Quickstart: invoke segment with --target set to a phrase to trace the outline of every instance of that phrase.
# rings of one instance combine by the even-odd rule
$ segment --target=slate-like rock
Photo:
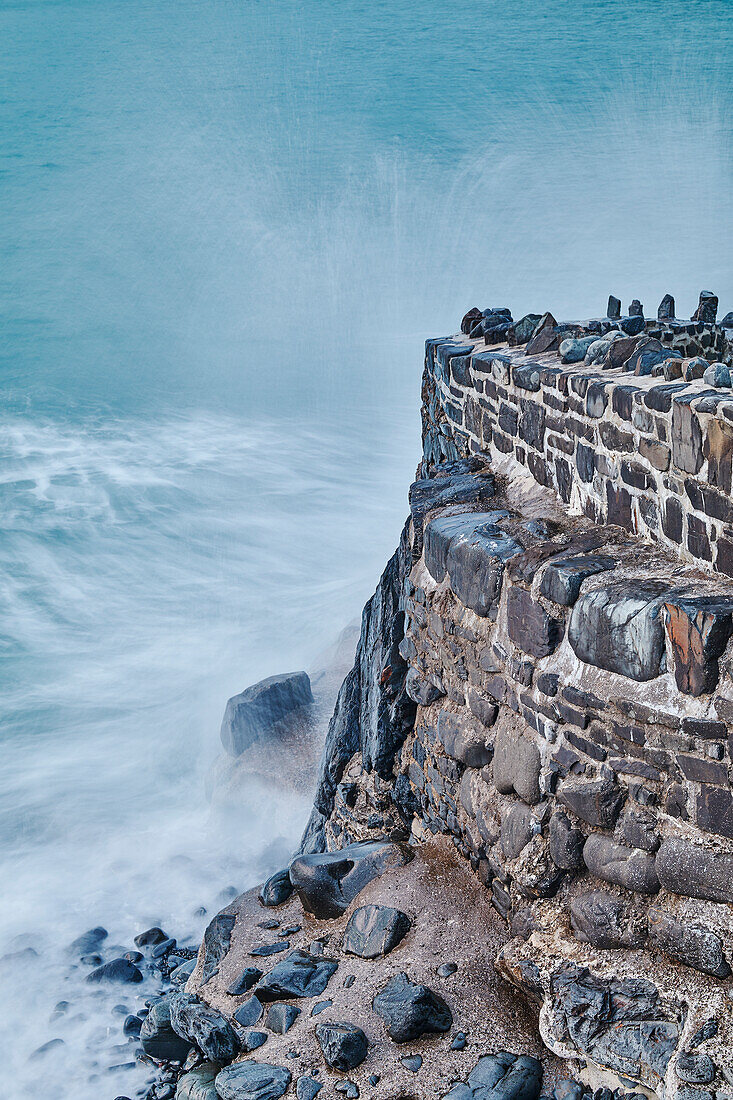
[[[469,768],[479,768],[489,763],[493,755],[493,745],[487,740],[485,727],[467,717],[457,715],[444,709],[439,716],[437,726],[437,735],[447,755]]]
[[[718,297],[711,291],[704,290],[700,292],[698,305],[692,316],[691,320],[707,324],[715,324],[718,306]]]
[[[417,560],[422,550],[424,521],[430,511],[456,505],[480,504],[489,501],[495,494],[494,479],[488,470],[480,469],[475,471],[453,474],[449,476],[435,476],[417,481],[412,484],[409,491],[409,500],[413,526],[413,555]]]
[[[588,577],[614,568],[616,563],[612,558],[602,555],[577,555],[579,556],[552,559],[545,567],[540,582],[540,592],[549,599],[563,606],[573,606],[579,595],[582,583]]]
[[[522,803],[518,803],[509,808],[502,818],[500,833],[500,840],[505,859],[510,860],[517,858],[532,838],[534,821],[530,808]]]
[[[320,919],[334,918],[340,916],[365,886],[388,870],[404,866],[413,856],[407,847],[386,840],[359,842],[335,852],[296,856],[290,866],[290,878],[305,910]]]
[[[516,541],[506,534],[496,523],[508,514],[502,511],[437,516],[426,525],[424,533],[425,564],[434,580],[440,583],[449,572],[451,588],[464,605],[483,617],[487,616],[495,606],[500,595],[505,562],[522,549]]]
[[[128,960],[123,958],[117,958],[94,969],[86,976],[86,981],[92,983],[108,982],[129,983],[133,984],[142,982],[143,976],[140,970]]]
[[[423,706],[428,706],[442,697],[446,694],[444,687],[435,674],[423,675],[415,668],[411,667],[408,671],[405,678],[405,690],[409,697],[417,704]]]
[[[317,1025],[315,1029],[316,1038],[328,1066],[342,1072],[346,1072],[359,1066],[367,1056],[369,1045],[366,1035],[361,1028],[349,1022],[325,1022]]]
[[[558,801],[591,826],[607,829],[613,828],[624,800],[624,796],[619,786],[611,780],[596,779],[592,780],[571,780],[564,783],[557,794]]]
[[[190,1041],[181,1037],[172,1027],[170,997],[162,997],[153,1003],[143,1022],[140,1034],[141,1045],[144,1052],[156,1061],[184,1061],[192,1046]]]
[[[268,878],[261,888],[259,898],[263,905],[267,907],[275,907],[282,904],[290,898],[293,892],[293,886],[289,874],[290,869],[286,868],[276,872]]]
[[[323,1082],[320,1082],[313,1078],[308,1076],[301,1076],[298,1080],[296,1086],[296,1094],[297,1100],[315,1100],[316,1096],[323,1086]]]
[[[215,1083],[217,1092],[221,1100],[276,1100],[284,1094],[291,1081],[291,1073],[283,1067],[249,1060],[237,1063],[224,1069],[217,1075]]]
[[[170,996],[170,1017],[171,1025],[176,1033],[197,1047],[207,1059],[222,1065],[231,1062],[239,1052],[239,1042],[234,1031],[224,1016],[217,1010],[203,1003],[194,995],[179,991]]]
[[[159,926],[154,926],[142,932],[134,937],[134,942],[137,947],[142,948],[149,946],[155,946],[165,941],[169,938],[165,932]]]
[[[733,597],[672,597],[664,603],[664,621],[674,658],[674,671],[677,687],[683,693],[696,696],[713,691],[718,681],[719,670],[718,661],[724,652],[733,631]]]
[[[683,1051],[679,1054],[674,1068],[676,1075],[681,1081],[692,1084],[709,1084],[715,1079],[715,1066],[710,1056],[702,1052]]]
[[[314,702],[309,678],[304,671],[294,673],[272,676],[249,687],[243,692],[228,700],[220,732],[222,744],[230,755],[237,756],[267,733],[288,715],[301,708],[309,706]]]
[[[294,950],[274,966],[272,970],[264,976],[255,988],[254,994],[260,1002],[268,1002],[321,995],[338,966],[337,960],[321,956],[315,956],[306,951]]]
[[[277,1034],[286,1034],[297,1018],[300,1014],[300,1009],[294,1006],[278,1002],[270,1004],[265,1021],[265,1026],[271,1031]]]
[[[405,973],[399,973],[390,979],[374,998],[371,1006],[385,1022],[388,1034],[396,1042],[406,1042],[417,1038],[426,1033],[447,1032],[452,1025],[452,1014],[445,1001],[426,986],[411,982]]]
[[[533,313],[524,316],[513,324],[507,334],[509,346],[520,346],[526,344],[532,336],[541,319],[541,315]]]
[[[242,1048],[245,1053],[253,1052],[266,1043],[268,1036],[266,1032],[259,1030],[247,1030],[244,1034],[242,1041]]]
[[[202,986],[218,973],[220,963],[228,952],[236,917],[230,914],[221,913],[216,915],[205,930],[203,941]]]
[[[406,914],[397,909],[374,904],[370,904],[356,909],[350,917],[346,927],[342,947],[345,952],[364,958],[377,958],[385,955],[401,941],[410,929],[411,923]]]
[[[571,926],[577,939],[603,949],[610,949],[631,945],[626,941],[625,914],[625,906],[621,899],[602,891],[590,891],[571,900]]]
[[[558,350],[561,336],[557,328],[557,322],[551,313],[545,312],[536,326],[531,337],[526,345],[525,354],[530,356]]]
[[[262,1003],[257,996],[253,995],[239,1005],[234,1013],[234,1019],[243,1027],[251,1027],[259,1021],[263,1012],[263,1007]]]
[[[657,873],[663,888],[680,895],[733,904],[733,854],[727,852],[705,849],[680,838],[670,837],[663,841],[657,854]]]
[[[530,592],[518,585],[512,585],[508,592],[506,605],[508,634],[511,640],[524,652],[538,658],[545,657],[553,653],[563,636],[564,624],[562,620],[549,615],[541,604],[534,600]]]
[[[699,971],[723,980],[731,975],[731,969],[724,954],[722,941],[714,932],[690,922],[680,922],[660,908],[652,906],[648,912],[649,934],[654,945],[666,954],[678,961]]]
[[[664,631],[660,613],[662,597],[669,588],[664,582],[639,580],[612,584],[581,594],[571,613],[568,635],[570,644],[581,661],[638,681],[648,681],[659,675],[664,651]]]
[[[562,363],[576,363],[583,360],[590,345],[597,340],[597,335],[595,334],[590,336],[577,338],[571,337],[564,339],[559,346],[559,352]]]
[[[263,972],[256,967],[247,966],[243,968],[239,975],[234,980],[227,989],[227,993],[234,996],[240,996],[250,991],[261,977]]]
[[[655,857],[641,850],[627,847],[599,834],[591,834],[586,841],[583,851],[584,860],[591,873],[604,880],[642,894],[653,894],[659,891],[660,885],[655,866]]]
[[[535,1100],[539,1097],[542,1079],[542,1065],[538,1060],[526,1055],[519,1056],[502,1051],[495,1054],[482,1056],[468,1077],[467,1084],[455,1084],[442,1100]]]
[[[218,1095],[214,1084],[216,1076],[220,1072],[221,1066],[207,1061],[192,1069],[180,1077],[177,1083],[176,1100],[218,1100]]]
[[[558,868],[565,870],[577,870],[584,866],[582,852],[586,837],[581,830],[573,826],[567,815],[559,809],[551,817],[549,830],[550,850],[550,856]]]

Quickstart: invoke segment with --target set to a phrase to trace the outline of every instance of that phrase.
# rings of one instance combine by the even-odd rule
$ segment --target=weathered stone
[[[426,986],[411,982],[405,973],[398,973],[389,980],[373,999],[372,1006],[376,1013],[384,1020],[388,1034],[396,1042],[412,1041],[427,1033],[448,1031],[452,1025],[452,1014],[445,1001]]]
[[[665,294],[657,310],[657,316],[658,320],[663,321],[673,320],[675,316],[675,301],[672,295],[668,294]]]
[[[263,1013],[263,1007],[262,1003],[257,996],[252,995],[238,1007],[234,1013],[234,1018],[242,1027],[246,1028],[251,1027],[259,1021]]]
[[[216,1091],[221,1100],[278,1100],[286,1091],[291,1081],[291,1073],[283,1067],[247,1060],[225,1068],[217,1076],[215,1082]]]
[[[143,981],[143,976],[138,967],[125,958],[117,958],[95,968],[86,976],[86,981],[90,983],[112,982],[137,984]]]
[[[369,1044],[366,1036],[362,1029],[353,1024],[344,1022],[325,1022],[317,1025],[315,1031],[316,1037],[327,1065],[342,1072],[346,1072],[359,1066],[367,1056]]]
[[[581,830],[574,828],[568,816],[562,811],[557,811],[551,816],[549,832],[551,858],[558,867],[565,870],[578,870],[584,866],[582,852],[585,841],[585,835]]]
[[[150,1057],[159,1062],[175,1061],[183,1062],[192,1046],[191,1040],[182,1038],[173,1028],[171,1022],[171,997],[162,997],[152,1004],[148,1013],[143,1022],[140,1034],[140,1040],[143,1051]]]
[[[659,340],[652,338],[640,338],[637,343],[623,367],[630,372],[640,376],[650,375],[655,366],[670,357],[670,351]]]
[[[265,1021],[265,1026],[271,1031],[277,1034],[286,1034],[297,1018],[300,1014],[300,1009],[294,1006],[285,1004],[280,1002],[276,1002],[271,1004],[268,1008]]]
[[[255,988],[255,995],[260,1002],[267,1003],[274,1001],[319,996],[323,993],[330,979],[338,967],[337,961],[331,958],[313,955],[309,952],[296,949],[275,965],[271,971],[264,976]]]
[[[262,971],[256,967],[247,966],[243,968],[239,975],[230,985],[227,989],[227,993],[234,996],[239,996],[248,992],[257,982],[262,976]]]
[[[678,689],[684,693],[696,696],[713,691],[718,681],[718,660],[722,655],[733,632],[733,597],[714,597],[679,597],[668,600],[664,605],[664,622],[674,656],[674,672]]]
[[[605,365],[610,369],[614,369],[622,367],[632,353],[637,343],[637,336],[624,336],[620,338],[613,340],[605,356]]]
[[[540,592],[549,599],[563,606],[573,606],[579,595],[582,583],[588,577],[614,568],[616,564],[615,559],[602,555],[581,555],[574,557],[552,559],[546,566],[541,577]]]
[[[658,849],[660,841],[656,829],[656,819],[653,814],[644,811],[640,809],[628,809],[619,823],[618,833],[623,842],[630,846],[652,852]]]
[[[704,1084],[712,1082],[715,1077],[715,1065],[707,1053],[683,1051],[678,1056],[675,1066],[676,1077],[685,1082],[695,1084]]]
[[[467,1084],[457,1083],[443,1096],[443,1100],[538,1100],[542,1079],[542,1065],[537,1059],[525,1055],[519,1056],[502,1051],[497,1053],[483,1056],[468,1076]]]
[[[707,831],[733,840],[733,794],[727,785],[723,787],[709,786],[703,781],[696,796],[695,813],[698,826]],[[726,782],[727,776],[724,771],[719,782]]]
[[[507,628],[510,639],[523,651],[539,658],[547,656],[554,652],[562,637],[564,626],[563,620],[549,616],[542,605],[533,600],[530,592],[518,585],[512,585],[507,596]]]
[[[726,960],[720,938],[711,931],[688,921],[680,922],[660,908],[652,906],[648,912],[649,934],[655,946],[665,953],[683,964],[715,977],[723,979],[730,976],[731,969]]]
[[[609,319],[615,320],[620,318],[621,314],[621,301],[612,295],[610,295],[608,301],[606,315]]]
[[[238,695],[231,698],[227,703],[220,733],[223,746],[228,753],[234,756],[239,755],[252,744],[271,732],[284,718],[301,708],[310,706],[314,701],[308,676],[304,671],[288,674],[273,676],[254,684]]]
[[[174,1031],[199,1049],[207,1059],[220,1065],[230,1063],[240,1051],[239,1042],[235,1033],[225,1017],[218,1011],[201,1002],[197,996],[180,991],[170,995],[170,1021]]]
[[[731,389],[731,373],[729,368],[723,363],[711,363],[704,371],[702,377],[706,385],[727,389]]]
[[[208,926],[204,934],[203,945],[203,959],[201,984],[203,985],[218,973],[220,963],[228,951],[235,922],[235,918],[232,914],[220,913],[215,916]]]
[[[377,958],[385,955],[400,943],[411,927],[411,923],[406,914],[398,909],[372,904],[355,909],[346,926],[342,947],[345,952],[364,958]]]
[[[560,335],[557,329],[557,322],[551,313],[545,312],[536,326],[532,335],[526,347],[526,354],[530,356],[544,353],[558,349],[560,341]]]
[[[664,631],[660,616],[661,598],[668,588],[664,581],[621,581],[580,595],[571,615],[568,636],[571,645],[577,656],[587,663],[638,681],[647,681],[659,675],[664,649]]]
[[[415,668],[410,667],[405,678],[405,690],[411,699],[417,704],[423,706],[428,706],[442,697],[446,694],[442,683],[435,674],[423,675]]]
[[[606,829],[612,829],[617,819],[624,797],[623,793],[617,784],[606,778],[584,781],[569,781],[563,784],[558,793],[558,801],[591,826]]]
[[[468,718],[443,710],[439,716],[437,726],[437,735],[448,756],[471,768],[480,768],[492,761],[493,747],[486,739],[486,732],[483,726]]]
[[[532,313],[526,315],[514,323],[508,332],[508,342],[510,346],[518,346],[526,344],[532,336],[541,319],[541,315]]]
[[[501,733],[495,741],[493,764],[493,780],[498,792],[505,794],[515,793],[526,803],[533,805],[541,800],[539,780],[541,765],[541,759],[536,743],[509,730]]]
[[[716,418],[708,421],[703,448],[704,457],[708,460],[707,479],[710,485],[718,488],[727,494],[731,492],[733,463],[733,427]]]
[[[596,335],[578,338],[571,337],[563,340],[559,346],[559,354],[563,363],[575,363],[583,360],[591,344],[595,343],[597,339]]]
[[[702,435],[699,420],[691,408],[688,400],[681,398],[673,400],[671,441],[672,445],[672,460],[674,465],[683,472],[694,474],[698,472],[703,464]]]
[[[586,841],[583,851],[584,860],[590,872],[600,878],[633,891],[645,894],[653,894],[659,891],[660,886],[655,867],[655,857],[638,849],[630,848],[599,834],[592,834]]]
[[[570,911],[571,926],[577,939],[600,949],[612,949],[621,947],[638,946],[641,941],[639,937],[628,937],[625,916],[625,906],[622,900],[603,891],[596,890],[579,896],[571,900]]]
[[[313,1078],[308,1076],[302,1076],[297,1080],[296,1091],[297,1100],[315,1100],[315,1098],[323,1086],[323,1082],[320,1082]]]
[[[320,920],[340,916],[364,887],[387,870],[403,866],[412,858],[412,854],[407,847],[385,840],[358,843],[334,852],[297,856],[290,864],[290,878],[304,908]]]
[[[482,312],[476,307],[472,307],[464,316],[461,321],[460,330],[462,334],[468,336],[472,329],[482,318]]]
[[[267,907],[274,907],[282,904],[289,899],[293,891],[293,887],[289,875],[289,870],[285,868],[272,875],[262,886],[259,896],[263,905]]]
[[[511,807],[502,817],[500,835],[502,849],[507,860],[513,860],[520,854],[532,838],[534,831],[534,820],[530,808],[522,803],[518,803]]]
[[[215,1078],[220,1071],[221,1067],[212,1062],[206,1061],[190,1070],[178,1079],[175,1096],[175,1100],[219,1100],[215,1087]]]
[[[713,292],[704,290],[700,292],[698,306],[692,316],[691,320],[707,324],[715,324],[718,307],[718,298]]]
[[[440,516],[430,522],[425,529],[424,553],[426,567],[438,583],[449,573],[452,589],[464,605],[482,616],[488,615],[496,604],[501,590],[504,563],[521,550],[521,546],[499,528],[496,521],[506,516],[505,512],[474,513],[455,516]]]
[[[630,316],[621,320],[618,327],[624,332],[631,336],[635,336],[643,332],[645,327],[644,318],[638,315],[634,316]]]
[[[629,317],[643,317],[643,307],[641,302],[637,299],[633,299],[629,306]]]
[[[437,476],[416,481],[410,486],[409,495],[410,508],[413,525],[413,555],[418,558],[422,550],[425,518],[430,511],[460,504],[476,504],[490,500],[495,492],[493,476],[486,470],[480,467],[465,473],[456,473],[449,476]],[[442,475],[442,468],[437,466],[436,471]]]

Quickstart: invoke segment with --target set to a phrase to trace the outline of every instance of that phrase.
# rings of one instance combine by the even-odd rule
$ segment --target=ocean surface
[[[419,450],[419,391],[424,337],[453,331],[468,306],[509,305],[515,314],[550,309],[560,318],[600,314],[610,292],[653,309],[667,290],[689,316],[703,287],[721,295],[721,313],[733,308],[733,8],[728,0],[556,0],[519,4],[496,0],[310,0],[0,0],[0,890],[1,1098],[111,1099],[143,1089],[147,1072],[133,1067],[116,1007],[133,1008],[156,987],[94,991],[64,949],[84,929],[102,923],[118,945],[154,921],[193,946],[230,887],[245,889],[282,864],[307,818],[308,798],[276,776],[257,781],[257,795],[213,814],[204,794],[226,698],[262,676],[312,665],[360,610],[398,538]]]

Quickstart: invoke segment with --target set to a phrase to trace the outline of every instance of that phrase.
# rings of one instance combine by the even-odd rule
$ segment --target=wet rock
[[[294,1006],[281,1003],[274,1003],[269,1006],[266,1017],[265,1026],[271,1031],[277,1034],[286,1034],[297,1018],[300,1014],[300,1009]]]
[[[241,693],[228,700],[220,731],[221,741],[226,751],[233,756],[238,756],[251,745],[269,732],[288,715],[301,708],[309,706],[314,702],[309,679],[306,673],[302,672],[273,676],[254,684]]]
[[[354,1069],[363,1062],[367,1055],[369,1046],[367,1038],[362,1029],[355,1025],[347,1022],[325,1022],[317,1025],[315,1029],[316,1038],[320,1047],[327,1065],[342,1072]]]
[[[208,926],[204,934],[203,947],[202,986],[218,973],[220,963],[228,952],[235,921],[234,915],[221,913],[215,916]]]
[[[554,559],[548,563],[543,572],[540,583],[540,592],[549,599],[563,606],[573,606],[578,598],[583,581],[591,576],[614,568],[616,563],[612,558],[601,555],[580,555],[580,556]]]
[[[566,814],[562,811],[556,811],[552,816],[549,829],[550,855],[556,866],[564,870],[577,870],[584,866],[582,852],[586,837],[582,831],[574,827]]]
[[[87,931],[75,939],[67,948],[67,952],[72,955],[79,957],[97,952],[101,945],[108,935],[107,930],[100,926],[98,926]]]
[[[389,841],[382,840],[357,843],[335,852],[297,856],[290,865],[290,878],[305,910],[320,919],[334,918],[340,916],[364,887],[387,870],[403,866],[412,858],[412,853],[405,847]]]
[[[664,625],[673,651],[675,680],[679,691],[695,696],[711,692],[717,684],[719,670],[718,661],[724,652],[733,630],[733,599],[722,597],[670,598],[664,605]]]
[[[503,794],[515,793],[528,804],[533,805],[540,801],[539,779],[541,767],[541,760],[538,748],[534,742],[511,731],[504,731],[496,737],[494,748],[493,769],[493,781],[498,791]]]
[[[663,888],[677,894],[731,904],[733,900],[733,854],[727,852],[710,850],[695,845],[688,841],[672,837],[663,841],[657,854],[657,873]]]
[[[706,1054],[699,1052],[690,1052],[684,1051],[679,1054],[674,1068],[677,1077],[684,1082],[694,1084],[706,1084],[712,1082],[715,1076],[715,1066],[711,1058]]]
[[[96,968],[87,975],[86,981],[92,983],[108,982],[131,983],[137,983],[142,982],[143,976],[139,969],[127,959],[117,958]]]
[[[182,991],[170,995],[170,1017],[171,1025],[177,1034],[197,1047],[207,1059],[222,1065],[232,1061],[239,1052],[239,1042],[235,1033],[226,1019],[220,1012],[203,1003],[195,996]]]
[[[165,941],[170,938],[160,927],[154,926],[135,936],[134,941],[135,945],[140,948],[148,947],[152,947]]]
[[[172,970],[170,974],[170,979],[172,983],[177,984],[185,983],[196,968],[197,961],[195,957],[186,960]]]
[[[215,1082],[216,1090],[221,1100],[276,1100],[284,1094],[292,1079],[289,1071],[283,1067],[251,1061],[243,1061],[222,1070],[217,1076]]]
[[[519,1056],[503,1051],[499,1053],[482,1057],[468,1076],[467,1085],[459,1084],[455,1085],[444,1096],[444,1100],[535,1100],[539,1097],[542,1078],[542,1067],[539,1061],[529,1056]]]
[[[163,1062],[174,1061],[183,1062],[192,1046],[190,1041],[181,1037],[171,1025],[170,997],[163,997],[153,1003],[143,1023],[140,1034],[141,1045],[144,1052],[156,1061]]]
[[[179,1078],[176,1093],[176,1100],[219,1100],[215,1087],[215,1079],[221,1067],[211,1062],[203,1062]]]
[[[316,957],[302,950],[294,950],[284,959],[277,963],[255,988],[255,994],[259,1001],[267,1003],[278,1000],[318,996],[323,993],[330,979],[338,967],[337,960],[321,956]]]
[[[274,907],[284,903],[292,896],[293,888],[289,874],[289,870],[285,868],[272,875],[262,886],[259,896],[263,905],[267,907]]]
[[[583,853],[585,863],[591,873],[604,880],[642,894],[653,894],[659,891],[660,886],[655,867],[655,857],[638,849],[630,848],[598,834],[591,834],[585,843]]]
[[[142,1026],[142,1019],[136,1015],[132,1014],[128,1014],[124,1021],[122,1031],[125,1036],[139,1037]]]
[[[505,562],[522,550],[521,546],[497,526],[497,521],[508,514],[500,511],[472,513],[455,516],[438,516],[429,522],[424,531],[425,564],[434,580],[442,582],[447,572],[450,576],[451,588],[464,605],[482,617],[487,616],[495,606],[500,595]]]
[[[410,929],[411,923],[406,914],[398,909],[372,904],[356,909],[349,919],[345,931],[342,948],[345,952],[364,958],[377,958],[385,955],[401,941]]]
[[[517,585],[513,585],[508,592],[506,609],[508,634],[511,640],[524,652],[538,658],[545,657],[553,653],[563,636],[564,624],[562,620],[549,615],[541,604],[533,599],[530,592]]]
[[[611,584],[580,595],[571,614],[568,636],[570,644],[581,661],[638,681],[647,681],[659,675],[664,651],[664,631],[660,615],[662,598],[668,586],[663,582],[639,581]]]
[[[176,940],[173,938],[168,938],[153,946],[150,953],[152,959],[160,959],[166,957],[176,946]]]
[[[277,954],[289,949],[289,945],[288,941],[276,941],[278,942],[260,945],[249,952],[251,956],[262,957],[268,957],[272,955]]]
[[[444,709],[439,716],[437,726],[437,736],[448,756],[469,768],[479,768],[489,763],[493,755],[493,746],[487,741],[485,728],[465,717],[456,715]]]
[[[230,985],[227,989],[227,993],[234,996],[242,995],[246,993],[255,986],[257,982],[262,976],[262,971],[256,967],[252,967],[248,966],[243,969],[235,980]]]
[[[452,1014],[446,1002],[426,986],[411,982],[405,973],[399,973],[390,979],[380,992],[375,995],[372,1005],[375,1011],[385,1022],[388,1034],[396,1042],[406,1042],[417,1038],[426,1033],[449,1031],[452,1024]]]
[[[418,558],[423,549],[424,527],[425,519],[431,511],[461,504],[477,504],[489,501],[495,494],[495,485],[493,476],[486,470],[480,468],[474,471],[458,473],[447,476],[436,476],[416,481],[410,486],[409,495],[410,510],[413,524],[413,557]],[[437,466],[436,471],[443,471]]]
[[[682,923],[660,908],[652,906],[648,912],[649,934],[654,945],[666,954],[685,965],[717,978],[724,979],[730,976],[731,968],[726,960],[721,939],[713,932],[703,927],[686,921]]]
[[[605,829],[613,828],[624,800],[624,796],[619,786],[610,780],[597,779],[586,781],[568,781],[563,784],[557,795],[558,801],[589,825]]]
[[[259,1021],[263,1012],[263,1007],[262,1003],[257,996],[253,995],[236,1008],[234,1015],[234,1019],[243,1027],[251,1027]]]

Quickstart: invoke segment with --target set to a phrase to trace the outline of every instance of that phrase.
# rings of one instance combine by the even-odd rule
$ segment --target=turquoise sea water
[[[733,10],[728,0],[547,0],[543,4],[254,0],[0,2],[0,649],[2,684],[0,760],[0,955],[35,944],[40,956],[3,962],[10,992],[0,1010],[0,1033],[15,1096],[72,1096],[79,1100],[135,1093],[141,1074],[108,1070],[122,1058],[106,1000],[92,1013],[78,974],[69,976],[60,948],[83,928],[102,922],[120,943],[147,920],[164,919],[180,936],[201,934],[189,913],[230,883],[247,887],[295,841],[307,807],[274,783],[224,821],[209,816],[202,779],[215,755],[218,725],[227,696],[263,675],[307,664],[358,613],[398,536],[419,448],[419,380],[424,336],[452,331],[468,305],[509,305],[515,313],[550,308],[559,317],[597,314],[611,292],[654,308],[667,290],[688,314],[703,286],[719,293],[723,312],[733,308],[731,251],[733,215]],[[49,1021],[55,1002],[72,1001],[71,1022]],[[40,1060],[27,1056],[54,1036],[66,1043]],[[272,804],[282,824],[272,836]]]

